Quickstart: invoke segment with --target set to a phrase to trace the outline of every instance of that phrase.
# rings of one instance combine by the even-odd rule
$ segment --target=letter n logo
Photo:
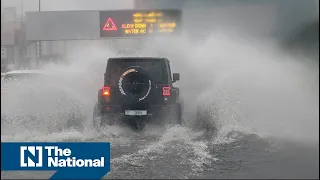
[[[20,166],[23,167],[42,167],[42,146],[21,146],[20,149]]]

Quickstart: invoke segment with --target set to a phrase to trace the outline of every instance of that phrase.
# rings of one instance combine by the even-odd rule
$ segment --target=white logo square
[[[23,167],[42,167],[43,162],[42,161],[43,151],[42,146],[21,146],[20,149],[20,166]],[[25,158],[26,156],[27,160]],[[24,161],[26,160],[27,162]]]

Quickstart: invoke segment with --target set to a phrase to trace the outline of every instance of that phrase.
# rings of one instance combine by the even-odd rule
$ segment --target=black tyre
[[[176,113],[177,123],[182,126],[183,125],[184,125],[182,114],[182,109],[181,104],[177,104],[176,107]]]
[[[181,104],[177,103],[177,104],[172,105],[171,114],[170,112],[169,119],[169,123],[172,124],[178,124],[182,126],[183,124],[184,126],[184,122],[182,114],[182,109]]]
[[[185,125],[185,121],[183,115],[183,111],[182,106],[179,102],[176,106],[176,114],[177,124],[182,125],[180,126],[184,126]]]
[[[93,124],[94,128],[98,130],[107,125],[110,126],[112,126],[114,123],[113,118],[110,116],[106,115],[102,115],[100,112],[100,108],[98,103],[96,104],[95,104],[93,112]]]

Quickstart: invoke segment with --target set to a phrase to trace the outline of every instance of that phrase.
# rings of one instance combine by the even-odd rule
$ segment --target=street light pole
[[[22,63],[23,65],[25,60],[24,54],[26,45],[25,47],[25,39],[24,34],[25,36],[24,29],[25,31],[24,26],[24,4],[23,0],[20,1],[21,5],[20,4],[21,8],[20,11],[21,15],[21,18],[19,34],[19,47],[20,57],[18,63],[16,61],[16,66],[17,66],[21,67]]]
[[[41,10],[41,0],[38,0],[38,7],[39,5],[38,9],[40,13]]]
[[[38,63],[37,63],[39,67],[39,62],[40,60],[41,62],[42,54],[42,43],[43,42],[39,41],[38,51],[39,55],[38,59],[39,58],[37,61]],[[41,12],[41,0],[38,0],[38,11]]]
[[[24,9],[23,5],[24,7],[23,0],[21,0],[21,10],[20,8],[21,14],[21,24],[23,21],[23,7]]]

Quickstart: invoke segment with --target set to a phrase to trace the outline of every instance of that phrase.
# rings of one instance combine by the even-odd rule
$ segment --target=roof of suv
[[[113,58],[109,58],[109,60],[134,60],[138,59],[145,60],[165,60],[170,61],[166,58],[160,57],[111,57]]]

